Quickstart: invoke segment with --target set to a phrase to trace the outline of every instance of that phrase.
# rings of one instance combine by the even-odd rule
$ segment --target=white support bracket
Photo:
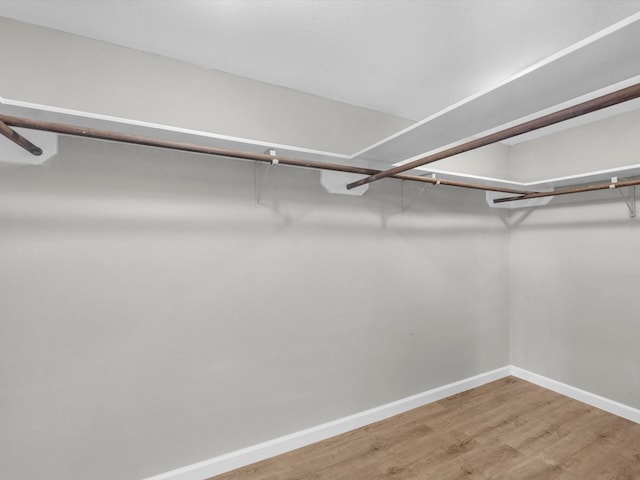
[[[263,190],[266,183],[268,183],[271,167],[279,163],[276,157],[277,153],[275,149],[267,149],[264,153],[272,157],[273,157],[271,161],[268,165],[265,174],[259,179],[259,166],[261,162],[255,162],[254,177],[254,188],[255,200],[256,206],[260,206],[261,193]]]
[[[401,180],[401,207],[403,215],[411,206],[422,194],[429,185],[427,182],[421,188],[415,197],[408,202],[405,201],[406,194],[405,193],[405,180]]]
[[[633,219],[636,215],[636,201],[635,186],[628,187],[629,191],[628,195],[623,194],[617,185],[618,183],[618,177],[616,176],[611,177],[611,182],[609,186],[610,189],[617,189],[625,203],[629,211],[629,217]]]
[[[629,210],[629,218],[636,218],[636,186],[628,187],[628,195],[624,195],[620,189],[618,189],[619,192]]]
[[[516,210],[507,211],[507,214],[501,214],[500,218],[504,225],[508,228],[513,228],[517,227],[524,222],[527,218],[534,210],[534,208],[530,208],[526,209]]]
[[[422,194],[429,185],[431,185],[434,187],[441,185],[441,181],[440,180],[435,173],[431,173],[431,178],[436,181],[430,184],[426,183],[422,187],[418,193],[412,200],[407,203],[405,201],[405,192],[404,190],[405,180],[402,180],[401,185],[402,202],[401,206],[402,210],[402,213],[405,213],[411,206]]]

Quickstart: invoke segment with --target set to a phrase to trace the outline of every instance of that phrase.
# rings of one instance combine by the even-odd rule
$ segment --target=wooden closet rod
[[[595,191],[640,185],[640,180],[636,179],[634,180],[627,180],[623,181],[602,183],[589,185],[578,187],[573,187],[547,192],[535,192],[518,196],[494,199],[492,203],[500,203],[545,197],[572,194],[586,192]]]
[[[0,114],[0,122],[8,126],[18,127],[67,135],[168,149],[210,155],[269,163],[273,163],[322,170],[327,170],[368,175],[376,175],[380,170],[323,162],[297,159],[243,151],[223,149],[181,142],[157,139],[77,126],[9,116]],[[398,174],[391,177],[397,179],[465,188],[506,193],[517,195],[528,194],[534,192],[507,188],[413,175],[404,175]]]
[[[36,156],[40,156],[43,152],[41,148],[35,145],[23,136],[11,128],[6,124],[0,120],[0,133],[10,140],[26,150],[32,154]]]
[[[484,146],[504,140],[595,111],[640,97],[640,83],[639,83],[558,111],[518,125],[464,143],[399,166],[377,173],[347,185],[347,190],[360,186],[388,177],[443,159]]]

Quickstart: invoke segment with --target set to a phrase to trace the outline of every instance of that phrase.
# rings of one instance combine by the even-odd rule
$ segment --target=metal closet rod
[[[10,116],[0,114],[0,122],[10,131],[4,135],[13,140],[20,135],[7,126],[51,132],[66,135],[83,137],[116,142],[155,147],[174,150],[270,163],[276,163],[299,167],[323,170],[327,170],[367,175],[374,175],[382,171],[378,170],[332,163],[306,160],[242,151],[223,149],[181,142],[157,139],[77,126]],[[529,194],[534,192],[507,188],[413,175],[398,174],[391,177],[397,179],[488,191],[492,191],[517,195]],[[21,141],[20,146],[29,150]]]
[[[623,181],[594,184],[580,187],[574,187],[547,192],[535,192],[519,196],[494,199],[492,203],[500,203],[530,199],[579,193],[586,192],[603,190],[634,186],[640,185],[640,180],[636,179],[637,180],[627,180]]]
[[[468,151],[526,133],[573,118],[640,97],[640,83],[639,83],[558,111],[485,136],[421,158],[403,165],[380,172],[347,185],[347,190],[360,186],[415,168]]]

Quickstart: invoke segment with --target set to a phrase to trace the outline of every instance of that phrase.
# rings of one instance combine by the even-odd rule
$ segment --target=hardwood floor
[[[217,480],[362,480],[403,479],[438,480],[461,479],[523,480],[544,479],[573,480],[640,480],[640,425],[605,412],[516,378],[508,377],[362,428],[213,478]]]

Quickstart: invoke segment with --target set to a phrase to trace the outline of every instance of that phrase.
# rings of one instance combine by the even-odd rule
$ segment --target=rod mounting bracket
[[[277,153],[278,152],[274,149],[270,149],[267,149],[264,153],[274,158],[271,159],[271,165],[277,165],[279,162],[277,158],[276,159]]]

